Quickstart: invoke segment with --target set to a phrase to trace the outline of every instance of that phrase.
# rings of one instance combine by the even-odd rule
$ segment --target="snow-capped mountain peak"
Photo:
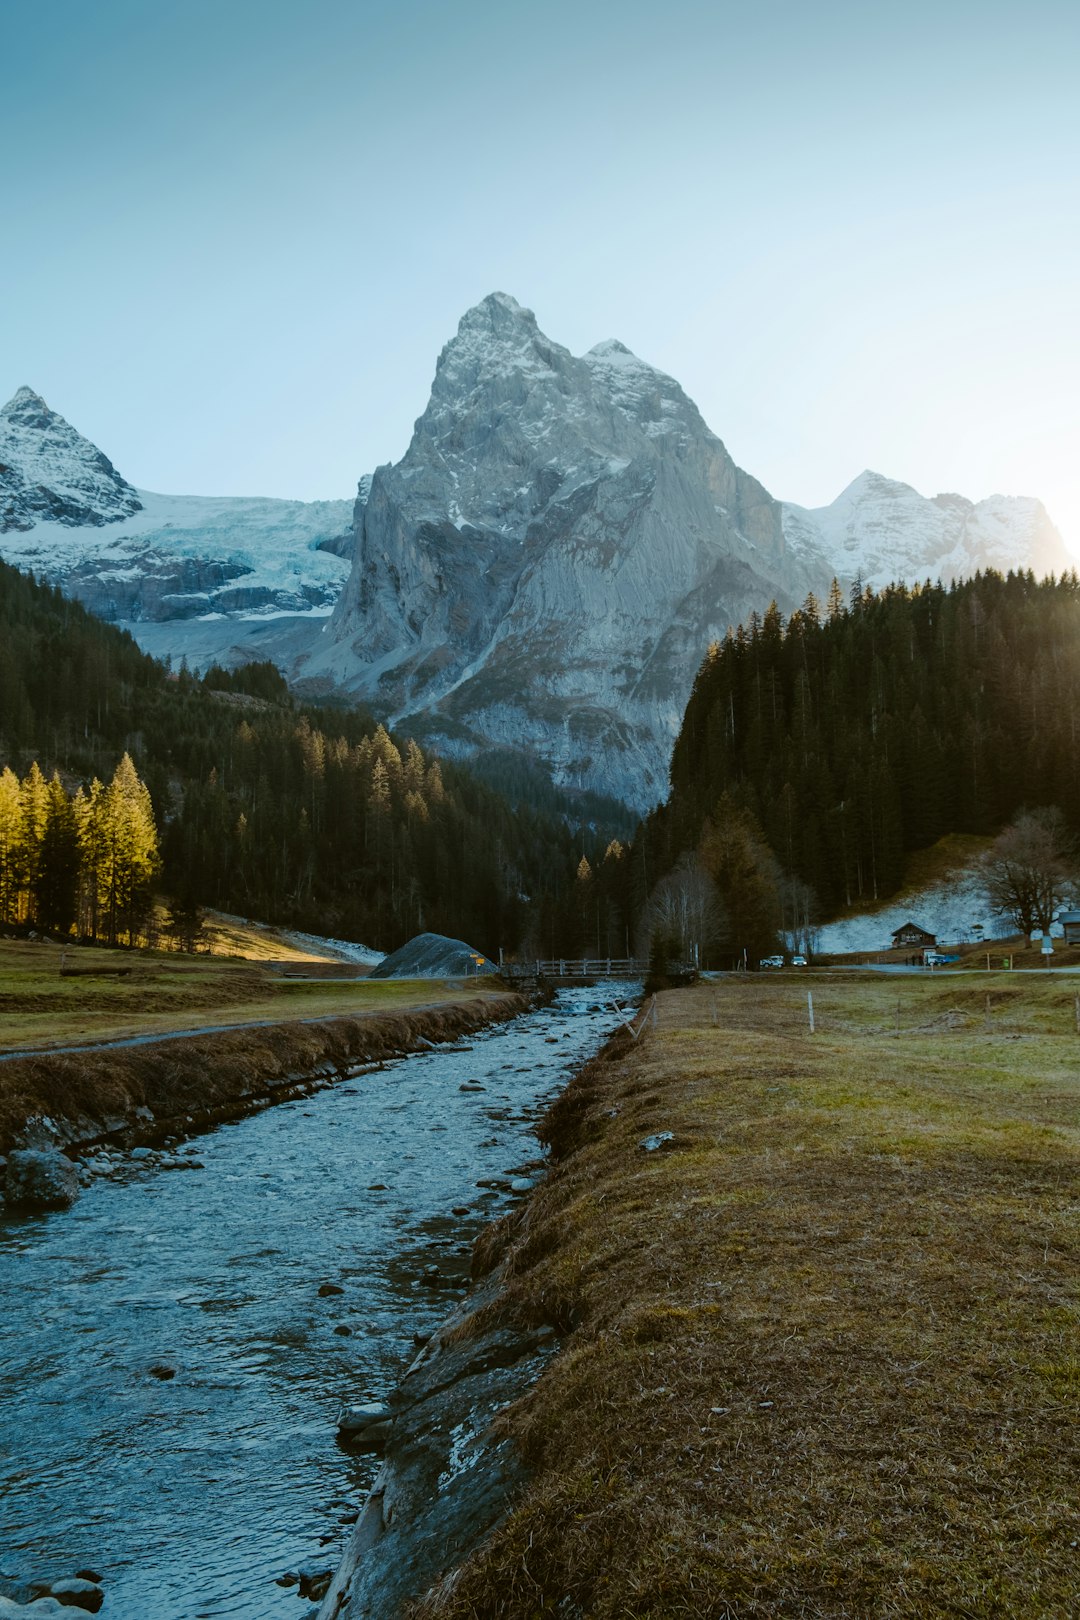
[[[987,568],[1031,567],[1038,572],[1058,571],[1070,565],[1064,543],[1041,503],[1033,498],[994,495],[976,503],[952,492],[926,498],[910,485],[866,469],[827,506],[809,510],[787,502],[783,507],[785,536],[792,554],[821,553],[843,580],[859,579],[876,590],[898,579],[913,584],[928,577],[948,581]]]
[[[24,385],[0,411],[0,532],[31,529],[41,519],[69,526],[99,526],[120,521],[140,510],[141,503],[135,490],[121,477],[107,457],[79,433],[32,389]]]

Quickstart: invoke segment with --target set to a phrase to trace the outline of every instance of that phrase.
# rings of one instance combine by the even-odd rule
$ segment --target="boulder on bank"
[[[398,950],[385,957],[369,974],[369,978],[465,977],[498,971],[498,966],[478,950],[462,941],[426,931],[416,936]]]
[[[8,1207],[36,1210],[66,1208],[74,1202],[79,1192],[78,1168],[58,1149],[23,1149],[12,1151],[8,1156],[3,1190]]]

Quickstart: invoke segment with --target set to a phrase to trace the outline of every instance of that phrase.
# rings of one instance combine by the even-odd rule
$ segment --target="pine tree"
[[[22,854],[23,846],[22,807],[19,780],[8,766],[0,774],[0,923],[12,925],[18,921],[23,888]]]
[[[37,921],[35,901],[41,877],[43,840],[47,822],[49,796],[46,782],[35,759],[22,783],[20,791],[21,811],[21,868],[24,890],[21,902],[22,920]]]
[[[42,926],[64,934],[69,933],[76,919],[79,870],[78,829],[74,807],[55,772],[47,787],[47,806],[35,900],[36,915]]]

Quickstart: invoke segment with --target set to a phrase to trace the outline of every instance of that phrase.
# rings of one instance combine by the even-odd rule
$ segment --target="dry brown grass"
[[[799,1617],[1074,1617],[1080,1610],[1077,1407],[1080,1390],[1078,1169],[1080,1046],[1072,1021],[1073,985],[999,976],[975,982],[812,977],[819,1034],[808,1036],[804,982],[732,981],[661,996],[659,1029],[633,1047],[624,1036],[578,1080],[548,1122],[560,1166],[521,1217],[485,1240],[486,1262],[503,1251],[516,1310],[573,1329],[564,1349],[532,1393],[506,1415],[536,1474],[525,1499],[436,1607],[443,1619],[533,1615]],[[672,1150],[647,1154],[637,1144],[655,1130],[674,1131]]]

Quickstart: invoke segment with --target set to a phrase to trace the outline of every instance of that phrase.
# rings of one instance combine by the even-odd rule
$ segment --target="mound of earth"
[[[462,941],[426,931],[416,936],[396,951],[385,957],[370,973],[369,978],[457,977],[498,971],[497,966],[481,952]]]

